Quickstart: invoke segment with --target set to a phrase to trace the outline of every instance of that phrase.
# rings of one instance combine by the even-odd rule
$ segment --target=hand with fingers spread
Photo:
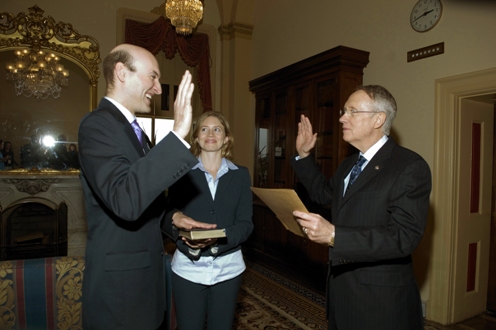
[[[182,140],[188,134],[192,120],[191,100],[193,89],[189,72],[184,74],[175,104],[174,134],[168,134],[150,149],[149,139],[137,124],[136,113],[150,113],[154,97],[162,94],[160,67],[154,55],[144,48],[129,44],[119,44],[103,60],[103,71],[106,82],[106,92],[96,109],[82,118],[78,132],[78,162],[80,166],[80,175],[86,208],[88,231],[91,237],[87,240],[85,253],[87,260],[92,260],[91,265],[86,262],[85,275],[88,280],[83,287],[82,305],[85,312],[82,317],[82,327],[86,329],[111,329],[122,328],[122,320],[126,320],[125,329],[158,329],[162,322],[167,300],[172,295],[164,280],[167,258],[164,258],[164,245],[161,228],[173,228],[170,222],[163,221],[165,206],[170,195],[163,193],[186,175],[199,162]],[[133,285],[114,286],[112,295],[106,294],[109,281],[114,282],[130,273],[132,269]],[[178,219],[176,225],[181,228],[212,228],[216,225],[198,223],[192,219]],[[140,301],[130,309],[123,304],[112,303],[115,296],[121,297],[123,301]]]
[[[190,72],[186,70],[183,76],[180,84],[178,90],[176,98],[174,102],[174,122],[173,131],[177,134],[184,139],[188,134],[191,126],[192,120],[192,109],[191,100],[194,89],[194,84],[190,81],[192,81],[192,76]]]
[[[296,149],[301,159],[309,155],[312,148],[314,148],[317,138],[317,133],[313,133],[312,126],[307,116],[301,115],[301,120],[298,124],[298,132],[296,142]]]

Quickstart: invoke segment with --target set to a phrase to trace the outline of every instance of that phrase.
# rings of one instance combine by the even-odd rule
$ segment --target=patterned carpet
[[[241,330],[270,330],[327,329],[327,323],[325,319],[325,298],[256,264],[247,262],[248,267],[244,274],[243,282],[238,299],[237,312],[235,320],[234,329]]]
[[[255,263],[245,260],[247,265],[237,304],[237,310],[233,329],[240,330],[298,330],[327,329],[327,323],[325,319],[325,297],[307,289]],[[496,315],[488,312],[454,325],[444,326],[426,320],[424,330],[496,330]]]
[[[424,329],[427,330],[496,330],[496,314],[488,311],[479,315],[453,325],[445,326],[429,321],[426,322]]]

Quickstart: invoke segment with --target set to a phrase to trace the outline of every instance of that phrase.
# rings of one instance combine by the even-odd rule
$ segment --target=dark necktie
[[[136,119],[131,123],[131,124],[140,143],[141,145],[142,143],[142,131]]]
[[[366,158],[361,155],[360,156],[353,167],[350,174],[350,177],[347,190],[352,185],[360,174],[362,165],[366,162]]]

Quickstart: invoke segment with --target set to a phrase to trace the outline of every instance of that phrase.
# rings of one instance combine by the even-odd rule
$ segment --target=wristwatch
[[[334,246],[335,236],[335,228],[331,235],[331,237],[328,244],[331,248],[332,247]]]

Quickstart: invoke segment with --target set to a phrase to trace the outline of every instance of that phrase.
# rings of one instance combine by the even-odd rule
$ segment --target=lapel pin
[[[379,170],[380,168],[377,164],[375,167],[375,170]]]

